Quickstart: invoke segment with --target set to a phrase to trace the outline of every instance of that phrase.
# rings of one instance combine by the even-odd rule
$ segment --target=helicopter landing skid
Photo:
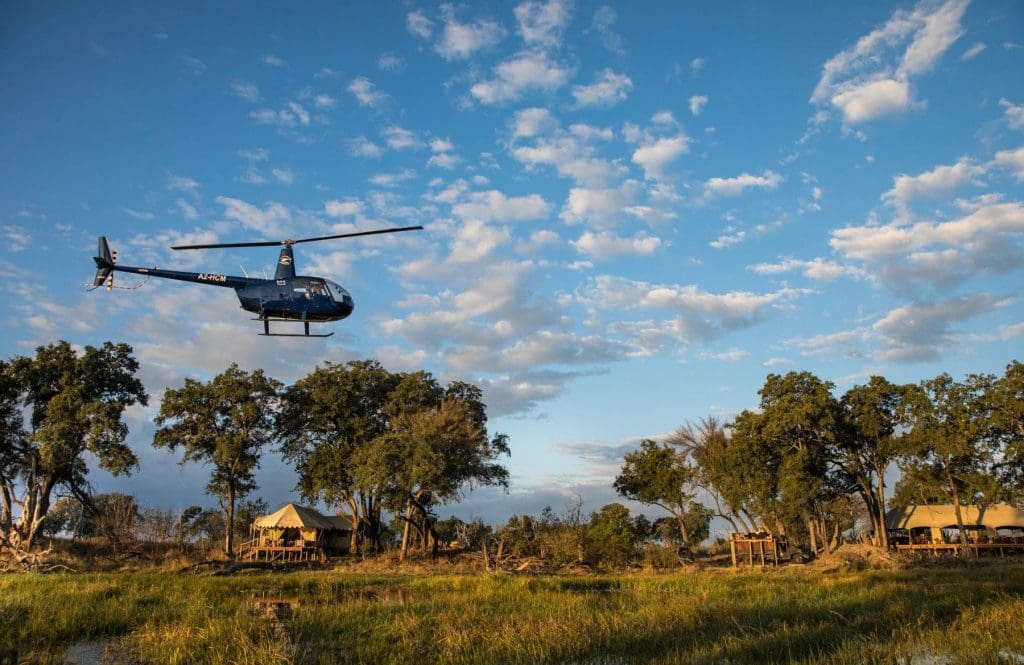
[[[252,320],[262,321],[264,325],[264,333],[259,333],[259,336],[299,337],[324,338],[333,336],[334,332],[323,334],[310,333],[309,321],[301,321],[304,325],[304,333],[271,333],[269,325],[271,320],[282,322],[289,322],[298,323],[299,321],[288,319],[280,319],[258,318]]]

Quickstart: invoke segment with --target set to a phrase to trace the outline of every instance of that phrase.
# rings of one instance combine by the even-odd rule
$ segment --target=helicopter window
[[[338,284],[329,281],[327,284],[334,299],[339,302],[343,302],[346,298],[350,298],[348,292]]]

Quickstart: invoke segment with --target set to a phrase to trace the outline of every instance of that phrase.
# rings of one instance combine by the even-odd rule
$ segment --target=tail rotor
[[[98,255],[93,257],[97,267],[96,273],[93,284],[93,288],[98,288],[105,285],[108,291],[113,289],[114,281],[113,274],[116,261],[116,252],[112,253],[104,236],[100,236],[98,242]]]

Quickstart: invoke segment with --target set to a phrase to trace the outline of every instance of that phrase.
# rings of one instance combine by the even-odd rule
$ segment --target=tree
[[[913,427],[908,436],[910,450],[905,460],[904,475],[899,484],[917,483],[937,494],[944,494],[954,507],[963,555],[968,557],[970,552],[964,527],[961,506],[978,502],[985,498],[979,490],[989,485],[990,476],[985,469],[994,452],[984,444],[989,440],[991,417],[987,396],[993,388],[994,377],[986,375],[969,375],[963,382],[957,382],[947,373],[920,383],[921,393],[913,409]]]
[[[715,504],[717,515],[728,521],[734,531],[752,532],[755,526],[748,507],[743,503],[746,493],[730,460],[729,447],[731,443],[725,427],[716,417],[701,418],[696,424],[686,422],[665,440],[668,445],[678,447],[684,457],[693,461],[696,471],[695,485],[703,489]]]
[[[827,493],[829,455],[840,423],[839,407],[831,392],[833,384],[822,380],[808,372],[791,372],[784,376],[769,374],[761,391],[760,413],[744,412],[735,419],[733,440],[727,451],[726,460],[738,478],[737,486],[746,486],[750,498],[743,500],[755,506],[764,515],[770,515],[791,535],[799,529],[806,528],[810,550],[816,554],[820,535],[824,535],[825,514],[822,510]]]
[[[68,342],[37,347],[35,358],[18,358],[0,368],[0,415],[3,431],[0,442],[0,540],[17,549],[31,549],[50,507],[54,491],[59,487],[82,502],[89,511],[94,510],[88,485],[89,457],[101,468],[114,475],[127,474],[137,465],[137,457],[125,441],[129,431],[122,419],[124,411],[134,404],[147,405],[147,395],[136,375],[139,366],[129,345],[106,342],[100,347],[87,346],[79,353]],[[10,411],[16,404],[29,412],[29,431],[23,432],[20,415]],[[14,516],[13,506],[20,508],[20,515]]]
[[[837,441],[836,462],[848,482],[855,487],[865,504],[874,535],[875,545],[888,548],[888,537],[885,516],[886,505],[885,486],[885,475],[890,465],[905,452],[907,445],[906,433],[912,405],[920,400],[920,391],[915,385],[894,385],[881,376],[872,376],[866,385],[856,386],[845,393],[840,402],[843,418],[842,434]]]
[[[228,556],[233,556],[235,502],[255,488],[254,472],[259,466],[262,451],[274,440],[274,423],[281,383],[264,375],[262,369],[247,373],[234,364],[206,384],[189,378],[181,388],[167,390],[162,401],[154,441],[156,447],[183,450],[182,464],[192,461],[208,464],[212,467],[207,493],[219,498],[225,516],[225,551]]]
[[[507,487],[508,470],[495,460],[509,453],[507,438],[501,434],[489,437],[486,427],[486,410],[478,387],[455,381],[442,391],[430,374],[414,373],[403,377],[389,401],[389,430],[370,445],[360,448],[353,461],[354,477],[360,487],[374,487],[385,500],[389,509],[403,518],[402,556],[409,550],[411,528],[416,529],[422,543],[437,552],[437,535],[433,526],[435,519],[432,510],[434,506],[458,500],[463,488],[481,486]]]
[[[986,396],[991,415],[991,427],[990,431],[999,459],[996,469],[1008,497],[1019,505],[1024,504],[1024,364],[1014,360],[1007,367],[1003,376],[992,385]]]
[[[636,555],[636,544],[640,537],[635,530],[636,525],[630,514],[629,509],[620,503],[613,503],[604,506],[597,512],[591,514],[586,536],[588,559],[593,563],[601,563],[614,566],[622,566],[633,560]]]
[[[293,464],[299,476],[298,486],[304,498],[313,501],[322,500],[330,507],[348,510],[353,520],[353,551],[359,551],[361,534],[368,538],[375,550],[380,548],[380,537],[382,529],[380,488],[372,486],[357,486],[353,477],[352,459],[360,448],[369,445],[388,430],[387,404],[402,376],[387,372],[377,361],[363,360],[342,365],[330,363],[316,369],[283,392],[277,426],[284,459]]]
[[[614,482],[614,488],[623,497],[649,505],[657,505],[670,513],[676,520],[682,542],[687,548],[694,544],[688,531],[686,521],[687,509],[696,494],[695,485],[698,474],[697,470],[688,464],[683,456],[668,446],[645,438],[637,451],[625,455],[623,467]]]

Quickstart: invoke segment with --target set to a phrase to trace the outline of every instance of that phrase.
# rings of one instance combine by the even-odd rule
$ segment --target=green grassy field
[[[309,572],[212,577],[158,573],[11,574],[0,576],[0,661],[60,662],[66,646],[83,642],[119,643],[130,662],[159,663],[457,663],[867,663],[1024,663],[1024,565],[1003,565],[849,572],[811,570],[723,571],[576,577]]]

